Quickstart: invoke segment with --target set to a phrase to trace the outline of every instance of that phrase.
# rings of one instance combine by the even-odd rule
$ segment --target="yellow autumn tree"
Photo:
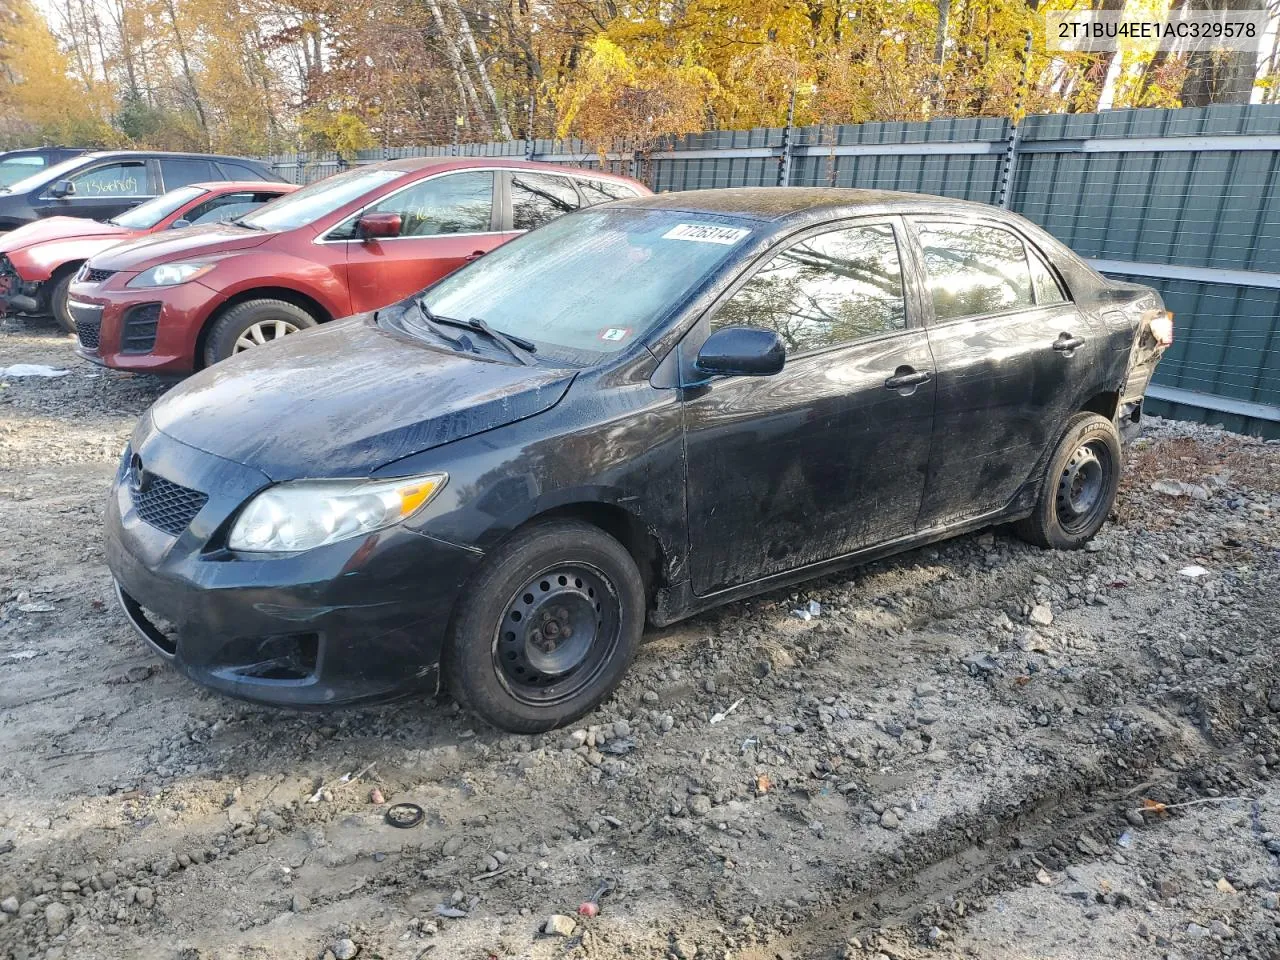
[[[636,65],[620,47],[601,34],[590,41],[584,61],[556,97],[559,113],[558,136],[577,136],[594,145],[603,154],[615,139],[620,139],[641,150],[649,149],[657,140],[701,131],[708,126],[709,112],[722,91],[714,73],[697,65]]]
[[[106,120],[110,112],[109,93],[97,83],[76,84],[68,75],[68,61],[44,19],[27,0],[11,0],[0,28],[0,137],[11,144],[54,143],[91,146],[114,144],[119,138]]]

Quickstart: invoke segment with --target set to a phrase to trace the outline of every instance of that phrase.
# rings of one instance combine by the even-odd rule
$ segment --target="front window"
[[[114,218],[109,222],[130,229],[149,229],[184,205],[207,192],[203,188],[189,187],[181,187],[149,200]]]
[[[366,208],[330,233],[326,239],[355,239],[357,218],[372,213],[394,213],[401,217],[401,237],[425,237],[455,234],[491,232],[494,176],[491,171],[468,171],[434,177],[412,185]]]
[[[775,331],[785,343],[788,356],[906,329],[904,289],[901,264],[893,227],[888,222],[840,229],[811,236],[776,254],[718,310],[711,323],[712,330],[732,326],[758,327]]]
[[[745,243],[751,231],[748,222],[683,212],[620,208],[586,211],[561,218],[505,245],[428,289],[423,298],[433,313],[461,320],[480,318],[499,331],[534,341],[540,356],[575,365],[590,365],[617,354],[645,337]],[[403,321],[411,327],[416,312],[410,308]]]
[[[250,228],[269,231],[285,231],[307,225],[333,212],[378,187],[403,176],[403,171],[383,168],[358,168],[343,173],[339,173],[284,196],[237,222]]]

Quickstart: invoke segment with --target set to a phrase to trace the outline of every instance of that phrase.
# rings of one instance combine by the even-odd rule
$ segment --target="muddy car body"
[[[547,729],[588,711],[618,683],[647,620],[662,625],[723,602],[998,522],[1017,521],[1025,537],[1044,546],[1081,547],[1104,522],[1118,486],[1121,426],[1137,425],[1145,387],[1172,327],[1153,290],[1106,280],[1042,230],[1001,210],[939,198],[852,190],[746,189],[663,195],[626,201],[558,220],[398,305],[252,352],[199,374],[157,403],[136,429],[109,497],[107,555],[129,618],[154,646],[194,679],[233,695],[280,704],[326,705],[434,689],[442,660],[454,691],[491,721],[512,730]]]

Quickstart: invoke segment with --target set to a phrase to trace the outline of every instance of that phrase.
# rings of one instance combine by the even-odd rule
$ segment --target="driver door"
[[[919,323],[915,285],[910,282],[900,220],[887,218],[830,224],[802,236],[772,256],[713,311],[703,337],[721,327],[748,326],[776,330],[788,350],[783,371],[766,377],[719,377],[685,391],[684,414],[687,456],[687,503],[693,588],[701,596],[840,556],[914,532],[925,485],[934,410],[933,364],[926,332]]]
[[[349,283],[353,312],[363,312],[386,306],[417,292],[502,243],[494,199],[495,174],[491,171],[462,170],[418,181],[366,207],[331,233],[331,238],[340,237],[346,241]],[[373,213],[397,213],[401,218],[401,234],[395,237],[362,239],[357,236],[356,223],[361,215]]]

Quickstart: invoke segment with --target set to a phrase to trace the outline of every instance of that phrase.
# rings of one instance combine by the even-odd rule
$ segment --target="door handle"
[[[904,395],[908,395],[917,386],[929,382],[932,375],[926,371],[916,371],[910,367],[900,367],[892,377],[885,380],[885,389],[905,391]]]
[[[1075,350],[1084,345],[1085,342],[1083,338],[1072,336],[1063,332],[1059,337],[1052,345],[1053,350],[1069,355]]]
[[[476,250],[464,258],[464,262],[473,262],[485,255],[485,251],[481,250]]]

